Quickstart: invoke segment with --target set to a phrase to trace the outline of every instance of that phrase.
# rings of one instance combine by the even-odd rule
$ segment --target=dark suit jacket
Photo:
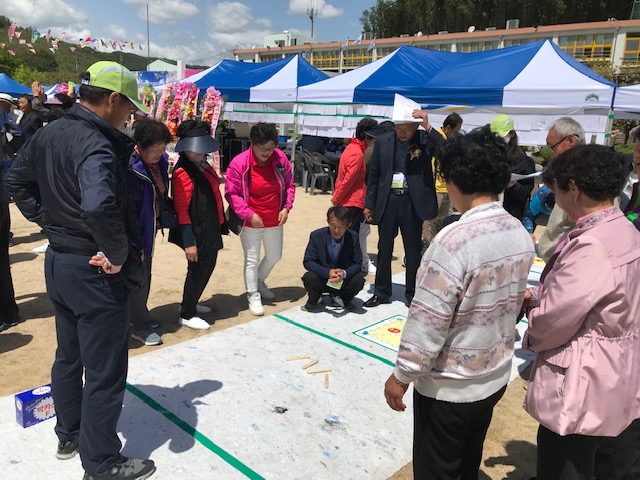
[[[31,110],[28,114],[24,114],[20,120],[19,124],[22,128],[24,132],[23,134],[24,144],[37,130],[43,126],[43,122],[42,121],[35,111]]]
[[[316,273],[321,278],[329,280],[329,271],[334,268],[339,268],[347,271],[347,279],[360,272],[362,261],[362,255],[359,242],[359,237],[357,233],[351,230],[347,230],[342,240],[343,244],[336,262],[332,263],[329,258],[328,253],[328,246],[331,241],[331,234],[328,227],[324,227],[311,232],[309,242],[305,252],[303,264],[306,270]]]
[[[421,155],[412,161],[407,157],[406,179],[412,203],[419,217],[423,220],[428,220],[436,217],[438,208],[431,162],[436,146],[445,141],[435,128],[429,134],[421,130],[416,131],[410,144],[415,144],[421,151]],[[396,137],[395,132],[391,132],[377,136],[369,168],[367,185],[366,208],[373,210],[374,219],[376,223],[380,222],[384,213],[390,193],[392,179]]]

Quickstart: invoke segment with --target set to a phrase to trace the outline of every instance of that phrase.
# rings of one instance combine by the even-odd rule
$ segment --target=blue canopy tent
[[[395,94],[399,93],[431,109],[439,121],[454,109],[467,118],[480,114],[476,122],[467,122],[468,126],[483,124],[498,112],[529,117],[521,122],[528,129],[540,132],[546,130],[549,116],[574,115],[587,115],[594,118],[596,132],[604,132],[607,114],[612,106],[616,85],[575,60],[549,40],[484,52],[464,53],[441,52],[404,46],[377,61],[347,73],[299,89],[298,102],[303,103],[301,107],[303,131],[309,133],[306,127],[316,128],[315,133],[336,134],[336,129],[326,132],[327,121],[321,117],[335,115],[343,118],[342,126],[352,132],[359,118],[366,114],[388,119]],[[536,142],[540,141],[540,133],[536,133]]]
[[[5,93],[10,95],[15,98],[19,97],[20,95],[32,93],[30,88],[15,81],[5,73],[0,73],[0,93]]]

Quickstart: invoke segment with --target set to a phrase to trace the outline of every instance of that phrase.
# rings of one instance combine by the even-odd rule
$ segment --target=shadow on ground
[[[537,455],[535,445],[526,441],[515,440],[509,442],[505,445],[506,455],[501,457],[490,457],[485,460],[485,466],[490,467],[494,467],[498,465],[509,466],[515,467],[515,469],[507,474],[503,480],[527,480],[535,476],[535,467]]]
[[[2,354],[22,347],[26,345],[32,341],[33,337],[32,335],[27,335],[15,332],[16,333],[11,333],[10,331],[6,331],[0,334],[0,354]]]

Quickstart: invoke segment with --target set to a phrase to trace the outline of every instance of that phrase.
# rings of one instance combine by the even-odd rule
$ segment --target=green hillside
[[[81,74],[92,64],[100,60],[115,61],[121,63],[132,71],[145,70],[147,65],[146,50],[141,51],[136,43],[135,52],[143,55],[133,54],[134,50],[125,47],[123,51],[118,50],[111,53],[98,52],[89,47],[81,48],[79,46],[61,41],[55,54],[50,51],[51,44],[43,37],[31,43],[31,28],[18,26],[15,31],[21,31],[21,38],[32,44],[37,53],[33,54],[25,44],[20,44],[18,38],[14,37],[12,43],[9,43],[8,32],[10,22],[8,18],[0,16],[0,42],[5,44],[4,49],[0,49],[0,73],[4,72],[15,80],[29,86],[34,80],[38,80],[41,84],[49,85],[65,81],[79,82]],[[15,57],[8,53],[9,48],[15,52]],[[69,47],[76,47],[75,53],[71,51]],[[158,57],[151,57],[152,62]]]

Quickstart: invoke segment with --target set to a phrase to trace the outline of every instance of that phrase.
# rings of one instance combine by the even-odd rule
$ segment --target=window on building
[[[593,34],[577,35],[559,36],[558,43],[563,50],[579,60],[607,60],[611,59],[612,50],[614,37],[613,33],[604,33],[600,34]]]
[[[635,64],[640,63],[640,32],[635,32],[633,33],[627,33],[626,38],[624,55],[623,60],[623,64]]]

